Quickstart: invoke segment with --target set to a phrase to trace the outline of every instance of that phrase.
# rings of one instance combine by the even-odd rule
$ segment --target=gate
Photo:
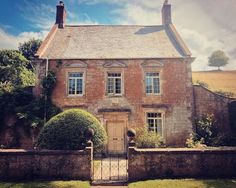
[[[93,162],[93,182],[96,183],[124,183],[128,181],[128,165],[127,154],[115,154],[109,155],[99,154],[101,155],[95,154]]]

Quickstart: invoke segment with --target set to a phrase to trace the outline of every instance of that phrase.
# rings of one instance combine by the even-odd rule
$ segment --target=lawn
[[[129,184],[128,188],[236,188],[236,179],[234,180],[199,180],[189,179],[186,179],[182,180],[156,180],[142,181]]]
[[[48,181],[46,182],[34,182],[16,183],[7,183],[1,182],[0,184],[0,188],[90,188],[90,186],[89,182],[81,181]]]
[[[193,72],[192,75],[193,79],[193,83],[195,83],[199,81],[207,84],[209,89],[213,91],[221,91],[234,93],[236,98],[236,71],[204,71],[200,72]]]

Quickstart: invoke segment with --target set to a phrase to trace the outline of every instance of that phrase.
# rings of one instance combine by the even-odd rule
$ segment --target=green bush
[[[217,123],[213,114],[207,114],[205,115],[204,115],[199,119],[196,120],[196,131],[195,133],[190,135],[190,139],[189,137],[186,142],[187,147],[194,148],[198,147],[196,148],[211,146],[215,147],[222,146],[236,146],[236,135],[232,133],[222,134],[221,132],[220,135],[216,127],[216,123]]]
[[[72,150],[83,149],[86,144],[85,132],[91,127],[94,131],[94,135],[92,139],[93,144],[95,149],[99,148],[103,148],[106,143],[107,139],[106,132],[105,130],[98,120],[91,114],[83,110],[79,109],[71,109],[63,112],[55,116],[49,120],[43,128],[39,135],[37,145],[41,148],[45,149],[68,150]]]
[[[136,130],[136,134],[135,141],[138,148],[152,148],[165,147],[165,145],[161,136],[154,132],[153,131],[149,131],[145,128],[139,128],[137,129]]]

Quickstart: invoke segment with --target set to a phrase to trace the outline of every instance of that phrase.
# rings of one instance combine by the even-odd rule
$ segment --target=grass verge
[[[236,179],[229,179],[225,180],[221,179],[209,180],[204,180],[186,179],[182,179],[180,180],[153,180],[143,181],[132,183],[131,183],[127,186],[130,188],[236,188]]]
[[[0,184],[0,188],[90,188],[90,186],[89,182],[83,181],[47,181],[45,182],[33,182],[15,183],[9,183],[1,182]]]

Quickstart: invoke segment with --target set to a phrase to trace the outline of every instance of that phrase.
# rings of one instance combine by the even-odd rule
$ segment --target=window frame
[[[162,94],[161,85],[161,72],[159,71],[144,71],[144,90],[145,94],[149,96],[152,95],[157,95],[157,96]],[[147,74],[154,74],[156,73],[159,75],[155,77],[151,77],[152,79],[152,93],[147,93],[146,86],[147,88],[146,82]],[[159,80],[159,91],[158,93],[154,93],[154,83],[153,85],[154,81],[154,78],[158,78]]]
[[[107,88],[105,88],[107,96],[122,96],[123,94],[124,83],[123,80],[123,72],[121,71],[107,71],[106,74],[106,82],[105,87]],[[108,85],[109,74],[120,74],[120,77],[109,77],[113,79],[113,93],[109,93],[108,91],[108,87],[109,83]],[[115,93],[116,89],[115,86],[116,88],[115,80],[116,78],[120,78],[120,93]]]
[[[66,81],[67,87],[67,96],[70,97],[79,97],[84,96],[85,92],[85,72],[83,71],[77,70],[79,71],[68,71],[67,74],[67,83]],[[75,80],[80,79],[82,80],[82,93],[80,94],[69,94],[69,85],[70,87],[69,83],[69,79],[71,78],[75,78]],[[70,77],[69,74],[73,74],[74,73],[79,73],[83,75],[82,77]],[[77,82],[75,87],[76,89],[77,87]]]
[[[156,123],[158,119],[161,120],[161,133],[159,133],[155,131],[153,131],[157,134],[159,134],[163,139],[164,137],[164,113],[162,112],[157,111],[153,112],[154,111],[149,111],[145,113],[145,115],[147,127],[146,127],[149,132],[149,125],[148,120],[150,119],[154,119],[154,120],[156,119]],[[148,114],[151,114],[149,113],[154,114],[161,114],[161,116],[159,119],[158,117],[156,118],[148,118]],[[157,130],[155,126],[154,124],[154,130]]]

